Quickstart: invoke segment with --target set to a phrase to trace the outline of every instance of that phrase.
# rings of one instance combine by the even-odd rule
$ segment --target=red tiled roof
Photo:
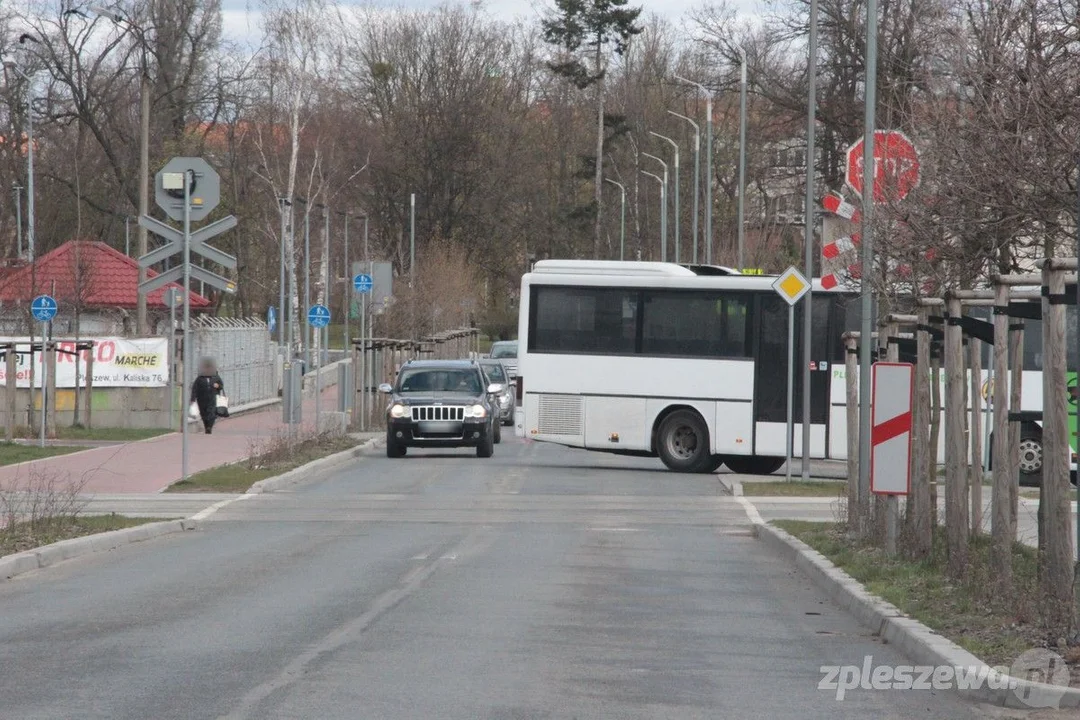
[[[32,267],[27,264],[0,275],[0,302],[5,304],[29,302],[33,295],[51,293],[55,283],[56,299],[61,306],[78,302],[76,277],[81,276],[83,287],[81,304],[85,308],[106,308],[133,309],[137,308],[138,262],[102,242],[85,240],[68,242],[36,260],[36,274],[32,285]],[[168,309],[162,297],[167,288],[182,288],[178,283],[171,283],[150,293],[147,298],[147,307],[154,309]],[[211,301],[193,291],[191,295],[191,306],[193,310],[210,308]],[[148,269],[147,274],[149,278],[155,277],[158,273]]]

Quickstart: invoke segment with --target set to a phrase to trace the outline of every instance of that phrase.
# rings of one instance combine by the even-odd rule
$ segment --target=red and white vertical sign
[[[910,492],[914,365],[907,363],[894,363],[878,362],[872,366],[872,387],[870,481],[871,493],[888,495],[906,495]]]

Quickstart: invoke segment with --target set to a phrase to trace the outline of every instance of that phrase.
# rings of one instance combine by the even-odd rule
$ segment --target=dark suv
[[[401,366],[395,385],[383,384],[379,390],[391,395],[386,417],[387,424],[386,453],[391,458],[403,457],[408,447],[448,447],[475,446],[477,457],[491,458],[499,429],[499,407],[492,401],[503,389],[501,385],[487,385],[485,375],[476,361],[410,361]]]

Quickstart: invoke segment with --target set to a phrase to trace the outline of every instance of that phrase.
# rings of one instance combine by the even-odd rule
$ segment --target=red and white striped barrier
[[[842,237],[831,243],[824,245],[822,249],[823,256],[828,259],[834,259],[845,253],[854,251],[860,242],[860,235],[856,233],[850,236]]]
[[[823,207],[830,212],[838,216],[849,220],[856,223],[861,222],[861,213],[857,206],[845,201],[840,196],[831,194],[825,196],[822,201]]]
[[[910,490],[910,474],[912,430],[912,401],[914,366],[909,363],[891,363],[879,362],[872,366],[871,416],[872,420],[870,470],[871,493],[890,495],[907,495]]]

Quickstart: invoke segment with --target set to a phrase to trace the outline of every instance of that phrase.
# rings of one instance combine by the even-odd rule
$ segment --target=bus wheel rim
[[[681,460],[687,460],[693,457],[696,452],[698,444],[697,434],[693,428],[688,425],[680,425],[673,430],[669,435],[667,439],[667,449],[671,455]]]
[[[1040,442],[1030,439],[1021,440],[1019,451],[1020,459],[1020,467],[1023,472],[1030,474],[1036,473],[1041,469],[1042,463],[1042,448]]]

